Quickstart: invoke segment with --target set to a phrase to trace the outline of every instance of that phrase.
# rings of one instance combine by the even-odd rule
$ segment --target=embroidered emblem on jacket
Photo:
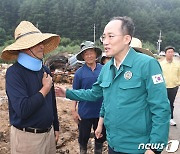
[[[132,77],[132,72],[131,71],[127,71],[124,73],[124,77],[126,80],[130,80]]]

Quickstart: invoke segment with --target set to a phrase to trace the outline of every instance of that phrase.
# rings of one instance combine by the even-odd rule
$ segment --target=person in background
[[[164,60],[160,62],[163,72],[164,77],[165,79],[167,91],[169,101],[170,101],[171,114],[170,125],[172,126],[176,126],[176,123],[174,119],[174,103],[175,99],[180,83],[180,62],[175,60],[174,61],[174,56],[175,48],[171,46],[167,46],[164,51],[165,51],[165,58]]]
[[[66,97],[72,100],[84,100],[93,101],[103,96],[103,102],[100,113],[100,117],[97,128],[95,133],[97,138],[102,137],[102,127],[104,122],[106,130],[106,135],[108,143],[109,154],[122,154],[126,153],[151,154],[159,154],[167,144],[169,131],[170,108],[165,85],[160,65],[156,59],[142,53],[136,52],[133,48],[129,46],[134,32],[134,24],[131,18],[126,16],[124,17],[113,17],[105,27],[101,39],[107,56],[113,57],[107,64],[103,66],[96,83],[95,82],[91,89],[87,89],[75,90],[65,89],[61,87],[57,87],[56,92],[57,96]],[[154,144],[162,146],[154,147]]]
[[[111,57],[107,57],[105,52],[103,52],[102,55],[100,62],[103,66],[104,65],[111,59]]]
[[[76,56],[77,60],[81,61],[85,61],[85,64],[80,68],[76,71],[73,82],[73,89],[88,89],[92,88],[92,85],[96,82],[100,71],[101,71],[102,65],[98,63],[96,63],[96,59],[100,56],[102,52],[100,48],[95,47],[94,43],[90,41],[84,41],[86,42],[82,42],[80,46],[81,50]],[[102,97],[95,102],[91,102],[85,101],[74,102],[73,105],[72,114],[75,121],[78,125],[79,133],[79,138],[78,138],[80,149],[80,154],[86,154],[87,152],[87,147],[88,141],[90,137],[91,129],[92,127],[95,131],[96,130],[99,118],[99,114],[102,103]],[[95,136],[95,142],[94,153],[97,154],[102,154],[102,152],[103,142],[106,140],[105,129],[103,131],[103,137],[99,139],[98,140]],[[77,109],[77,104],[78,106],[78,112]]]
[[[155,58],[153,54],[149,49],[145,49],[142,47],[142,43],[140,39],[134,37],[133,36],[131,40],[130,47],[131,47],[137,52],[143,53],[150,56]]]
[[[29,21],[22,21],[16,28],[14,33],[15,41],[14,43],[6,47],[2,52],[1,58],[8,61],[15,61],[15,63],[7,69],[6,76],[6,91],[8,98],[9,109],[9,113],[11,128],[10,136],[11,154],[56,154],[56,143],[59,137],[59,125],[57,112],[55,95],[54,88],[51,75],[49,69],[42,64],[43,56],[47,53],[55,49],[59,44],[60,40],[60,36],[53,34],[47,33],[43,33],[38,29]]]

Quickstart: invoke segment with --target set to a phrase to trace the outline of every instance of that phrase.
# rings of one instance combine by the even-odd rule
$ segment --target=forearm
[[[52,99],[53,107],[54,119],[53,123],[54,131],[59,131],[59,123],[58,116],[57,107],[55,94],[54,87],[51,89],[52,95]]]
[[[103,127],[104,119],[105,118],[100,117],[98,123],[98,127]]]
[[[85,89],[75,90],[71,90],[67,89],[66,92],[66,98],[68,98],[72,100],[81,101],[96,101],[98,98],[102,97],[102,93],[95,92],[91,89],[83,90]]]
[[[45,97],[49,92],[50,88],[49,90],[49,87],[43,86],[40,90],[39,92]]]
[[[71,103],[73,104],[72,107],[72,112],[77,110],[77,106],[78,102],[74,101]]]
[[[34,95],[30,97],[25,97],[27,96],[21,97],[19,97],[19,100],[16,96],[9,94],[8,95],[8,96],[11,102],[13,109],[16,113],[21,119],[26,119],[30,117],[28,116],[31,116],[36,110],[42,106],[44,102],[44,98],[42,94],[39,92]]]
[[[167,95],[165,94],[166,92],[164,87],[164,94],[161,92],[154,94],[153,93],[154,97],[150,97],[152,98],[147,100],[149,100],[149,105],[152,116],[152,128],[150,136],[150,143],[164,143],[166,146],[168,139],[169,129],[170,111],[170,107],[168,99],[165,96]],[[163,91],[162,88],[161,91]],[[152,95],[150,94],[149,94],[150,96]],[[164,96],[164,100],[163,98]]]
[[[166,145],[168,140],[169,129],[170,111],[170,107],[167,95],[167,92],[165,83],[163,79],[162,72],[161,68],[157,60],[153,59],[151,59],[147,64],[143,66],[142,71],[142,72],[144,75],[144,80],[146,85],[147,99],[146,97],[147,104],[149,108],[149,113],[152,118],[151,119],[151,123],[152,127],[150,135],[150,143],[162,143]],[[158,80],[155,80],[155,78],[158,78]]]

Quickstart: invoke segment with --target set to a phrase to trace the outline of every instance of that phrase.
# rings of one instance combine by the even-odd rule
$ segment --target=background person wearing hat
[[[138,38],[132,37],[130,45],[134,50],[138,52],[143,53],[152,57],[154,57],[153,53],[149,50],[142,48],[142,43]]]
[[[161,68],[158,62],[155,58],[148,56],[142,53],[136,52],[133,48],[129,46],[134,32],[134,24],[131,18],[125,16],[123,17],[115,17],[105,26],[103,34],[101,38],[107,56],[111,56],[112,58],[102,69],[96,83],[92,87],[92,89],[84,90],[66,90],[61,87],[56,89],[56,96],[65,96],[70,99],[75,100],[84,100],[93,101],[103,96],[103,102],[100,113],[100,119],[98,123],[98,126],[95,132],[97,138],[101,137],[103,122],[105,126],[108,144],[109,154],[122,154],[126,153],[150,154],[159,154],[167,144],[169,131],[170,108]],[[162,146],[156,147],[152,146],[155,144]]]
[[[111,57],[107,57],[105,51],[104,53],[103,51],[102,56],[100,60],[100,62],[103,66],[104,65],[111,59]]]
[[[57,142],[59,135],[59,125],[56,104],[54,89],[50,72],[47,67],[43,66],[42,61],[44,53],[47,53],[53,50],[58,46],[60,41],[60,37],[54,34],[42,33],[31,23],[27,21],[22,21],[17,27],[14,34],[15,38],[15,42],[4,49],[1,56],[4,60],[18,60],[10,67],[9,67],[6,73],[6,92],[8,97],[9,109],[9,113],[11,128],[10,138],[11,150],[11,154],[56,154],[56,147],[55,142]]]
[[[80,68],[76,71],[73,82],[73,89],[88,89],[92,88],[92,85],[96,82],[100,71],[101,71],[102,65],[98,63],[96,63],[96,59],[100,56],[102,52],[100,48],[95,47],[94,43],[90,41],[86,41],[80,44],[81,51],[76,56],[77,60],[81,61],[85,61],[85,64]],[[74,102],[72,112],[73,117],[75,121],[78,125],[79,133],[79,140],[78,138],[80,149],[80,154],[86,154],[87,152],[87,144],[90,137],[91,129],[93,126],[94,131],[96,130],[99,118],[99,114],[102,103],[102,97],[95,102],[84,101]],[[105,134],[105,130],[103,130],[103,134],[104,134],[103,138],[99,139],[95,138],[95,144],[94,153],[97,154],[101,154],[102,152],[102,147],[106,137]],[[77,112],[76,108],[78,102],[78,112]]]

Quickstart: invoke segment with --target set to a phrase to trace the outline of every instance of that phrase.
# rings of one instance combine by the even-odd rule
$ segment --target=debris
[[[70,57],[61,53],[61,54],[54,55],[47,58],[45,62],[45,65],[49,68],[51,72],[53,77],[53,81],[56,83],[68,83],[72,84],[72,83],[74,76],[75,73],[77,69],[83,65],[83,63],[79,61],[76,61],[75,58],[73,59],[74,56]]]

